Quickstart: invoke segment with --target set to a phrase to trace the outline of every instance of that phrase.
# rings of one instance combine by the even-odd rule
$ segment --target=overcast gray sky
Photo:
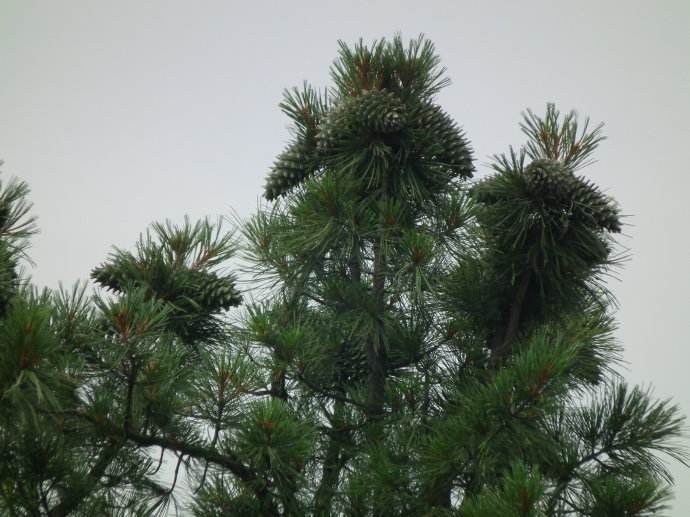
[[[612,287],[621,304],[619,337],[625,346],[629,380],[653,386],[658,397],[672,397],[690,414],[689,319],[690,265],[688,153],[690,149],[690,4],[689,0],[625,1],[360,1],[174,1],[0,0],[0,158],[5,159],[3,178],[14,174],[29,182],[41,228],[31,252],[37,266],[31,271],[37,284],[52,287],[87,277],[90,269],[104,259],[112,244],[129,247],[151,221],[236,213],[246,217],[256,208],[265,173],[287,138],[286,121],[277,107],[283,89],[308,80],[318,86],[326,85],[338,38],[350,42],[401,33],[408,39],[422,32],[434,41],[453,82],[440,96],[440,103],[464,126],[480,160],[523,141],[517,125],[521,111],[528,106],[540,112],[548,101],[606,123],[607,140],[598,154],[598,163],[583,171],[617,198],[629,218],[623,243],[633,256]],[[676,465],[677,484],[674,516],[690,515],[690,472]]]

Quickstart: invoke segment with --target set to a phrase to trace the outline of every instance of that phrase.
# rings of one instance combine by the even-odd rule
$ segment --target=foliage
[[[623,229],[619,206],[581,173],[603,139],[601,130],[547,105],[544,117],[527,110],[521,126],[527,140],[523,146],[494,157],[489,175],[474,182],[473,153],[464,132],[434,100],[449,83],[432,43],[420,37],[406,45],[399,37],[350,47],[341,43],[329,90],[318,91],[307,84],[287,91],[280,107],[292,121],[291,139],[268,174],[264,205],[234,233],[221,221],[160,223],[141,235],[133,250],[117,249],[90,275],[100,287],[92,296],[84,283],[70,290],[36,291],[18,271],[34,227],[26,185],[14,179],[0,187],[0,513],[4,515],[269,515],[427,516],[658,515],[667,507],[671,479],[666,459],[686,463],[684,420],[671,402],[655,400],[648,391],[626,385],[615,371],[622,351],[613,337],[615,302],[604,280],[622,260],[613,236]],[[231,261],[241,266],[236,276],[228,270]]]

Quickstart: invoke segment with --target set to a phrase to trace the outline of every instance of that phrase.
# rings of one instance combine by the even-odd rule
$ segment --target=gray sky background
[[[37,265],[31,272],[37,284],[52,287],[86,278],[90,269],[106,257],[111,245],[132,246],[139,233],[155,220],[230,214],[249,215],[257,205],[266,172],[287,138],[287,120],[277,109],[282,90],[306,80],[319,87],[328,84],[328,68],[337,51],[336,40],[373,39],[400,31],[407,40],[423,32],[434,41],[453,82],[439,100],[467,131],[480,161],[523,141],[517,125],[521,111],[528,106],[542,113],[547,100],[605,123],[608,137],[597,155],[598,163],[583,171],[618,199],[629,219],[623,243],[633,256],[612,286],[621,303],[619,337],[624,345],[628,380],[653,386],[657,397],[672,397],[690,415],[690,352],[688,348],[690,275],[688,152],[690,148],[690,4],[689,0],[627,1],[443,1],[249,1],[54,1],[0,0],[0,158],[5,160],[3,178],[13,174],[29,182],[41,229],[30,252]],[[690,515],[690,471],[675,465],[677,482],[673,516]]]

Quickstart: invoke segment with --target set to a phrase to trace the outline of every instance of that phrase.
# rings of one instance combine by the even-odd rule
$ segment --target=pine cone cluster
[[[343,141],[363,133],[371,133],[384,135],[400,132],[408,129],[415,148],[424,161],[442,164],[452,169],[455,176],[471,177],[473,173],[472,153],[463,133],[456,123],[437,104],[425,103],[406,113],[404,105],[392,92],[382,90],[368,92],[352,99],[347,99],[334,107],[321,125],[318,137],[318,150],[325,155],[330,149],[337,148]]]
[[[354,96],[341,98],[333,104],[320,120],[312,143],[307,144],[305,138],[299,138],[279,155],[268,176],[265,188],[265,198],[272,200],[283,195],[300,183],[316,170],[329,164],[331,159],[336,163],[349,162],[348,153],[356,154],[360,149],[365,153],[370,153],[370,159],[365,158],[360,161],[368,164],[385,152],[388,160],[394,155],[403,160],[415,160],[431,167],[430,174],[434,174],[434,168],[443,168],[443,182],[449,177],[471,177],[474,170],[471,150],[461,129],[438,105],[425,101],[410,107],[394,91],[382,90],[365,90]]]

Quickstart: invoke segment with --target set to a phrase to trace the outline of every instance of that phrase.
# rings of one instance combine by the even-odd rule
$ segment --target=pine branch
[[[107,420],[93,418],[83,411],[73,411],[68,414],[90,421],[99,432],[116,439],[124,438],[141,447],[150,447],[154,446],[206,461],[227,469],[245,483],[253,492],[262,504],[268,515],[279,515],[270,495],[268,482],[260,477],[243,463],[239,457],[227,451],[222,454],[213,449],[206,448],[202,446],[181,441],[175,437],[155,436],[142,434],[131,429],[124,429]],[[92,477],[101,476],[106,466],[105,460],[98,462],[98,469],[94,468]],[[77,502],[63,505],[65,509],[74,507]],[[68,513],[57,513],[61,517]]]
[[[87,474],[84,480],[81,481],[70,489],[62,500],[58,505],[51,509],[49,513],[50,517],[66,517],[76,510],[86,498],[90,496],[98,487],[107,469],[116,458],[122,448],[121,437],[113,435],[112,440],[100,452],[98,458]]]

